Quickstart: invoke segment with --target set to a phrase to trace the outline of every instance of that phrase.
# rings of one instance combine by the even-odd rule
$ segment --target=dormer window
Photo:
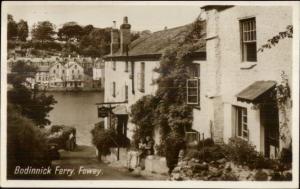
[[[251,18],[249,19],[245,19],[240,21],[241,36],[242,54],[242,60],[246,62],[256,62],[257,60],[256,38],[256,22],[255,18]]]

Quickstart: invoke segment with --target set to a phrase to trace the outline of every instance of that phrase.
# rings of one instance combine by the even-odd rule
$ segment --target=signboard
[[[109,108],[105,107],[98,107],[98,117],[101,118],[107,117],[109,113]]]

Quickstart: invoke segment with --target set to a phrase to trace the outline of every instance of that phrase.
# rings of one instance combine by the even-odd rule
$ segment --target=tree
[[[17,24],[14,20],[12,15],[8,14],[7,19],[8,19],[7,28],[7,36],[8,40],[15,40],[17,38],[18,34],[18,28]]]
[[[30,119],[38,126],[43,126],[47,125],[51,123],[47,118],[49,112],[53,109],[52,105],[56,103],[56,102],[52,95],[48,96],[44,93],[39,93],[36,90],[32,91],[24,86],[23,87],[23,83],[28,74],[35,71],[36,68],[25,64],[23,61],[19,61],[13,66],[12,71],[16,73],[13,76],[10,81],[13,85],[13,89],[9,90],[7,94],[8,98],[8,102],[14,105],[19,108],[21,114],[26,117]]]
[[[19,108],[15,105],[8,103],[7,108],[7,174],[9,178],[14,178],[17,176],[14,173],[16,166],[21,166],[28,167],[26,166],[39,167],[46,167],[51,164],[51,160],[48,155],[48,148],[46,144],[46,140],[44,136],[40,130],[34,126],[34,123],[30,120],[22,115],[21,114]]]
[[[47,40],[51,41],[54,40],[53,36],[56,32],[55,31],[55,25],[48,21],[41,21],[43,22],[38,22],[38,23],[33,25],[33,28],[31,32],[32,34],[32,38],[36,40],[41,40],[43,42]]]
[[[18,39],[22,41],[26,41],[26,39],[28,36],[28,31],[29,33],[28,26],[27,22],[21,19],[17,25],[18,29]]]
[[[89,34],[94,28],[94,26],[92,25],[88,25],[84,27],[83,28],[82,34],[85,35],[89,35]]]
[[[83,28],[76,23],[77,22],[72,22],[72,24],[68,23],[64,24],[63,27],[58,30],[58,36],[61,40],[68,41],[71,39],[76,38],[74,39],[80,40],[81,37],[83,32]]]
[[[110,49],[110,30],[106,29],[93,29],[88,35],[84,35],[81,39],[79,45],[80,50],[81,48],[80,54],[82,54],[86,56],[99,57],[109,53]]]

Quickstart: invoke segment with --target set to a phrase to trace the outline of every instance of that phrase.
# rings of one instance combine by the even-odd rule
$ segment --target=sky
[[[15,21],[22,19],[28,22],[30,29],[34,23],[47,20],[55,24],[59,29],[65,22],[74,21],[81,25],[86,25],[91,24],[95,27],[111,27],[114,20],[117,22],[117,28],[123,21],[123,17],[127,16],[133,31],[140,31],[147,30],[154,31],[163,30],[165,27],[170,28],[187,24],[194,21],[200,13],[200,8],[201,4],[197,5],[124,5],[98,4],[92,3],[78,4],[70,3],[67,5],[63,5],[45,4],[45,2],[41,2],[33,4],[28,4],[24,2],[20,5],[13,5],[7,6],[7,13],[12,14]]]

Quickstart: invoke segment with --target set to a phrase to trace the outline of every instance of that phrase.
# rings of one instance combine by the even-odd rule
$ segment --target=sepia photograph
[[[1,5],[1,174],[0,186],[8,187],[127,187],[246,188],[299,188],[299,8],[300,2],[259,2],[161,1],[157,2],[141,1],[87,1],[4,1]]]

